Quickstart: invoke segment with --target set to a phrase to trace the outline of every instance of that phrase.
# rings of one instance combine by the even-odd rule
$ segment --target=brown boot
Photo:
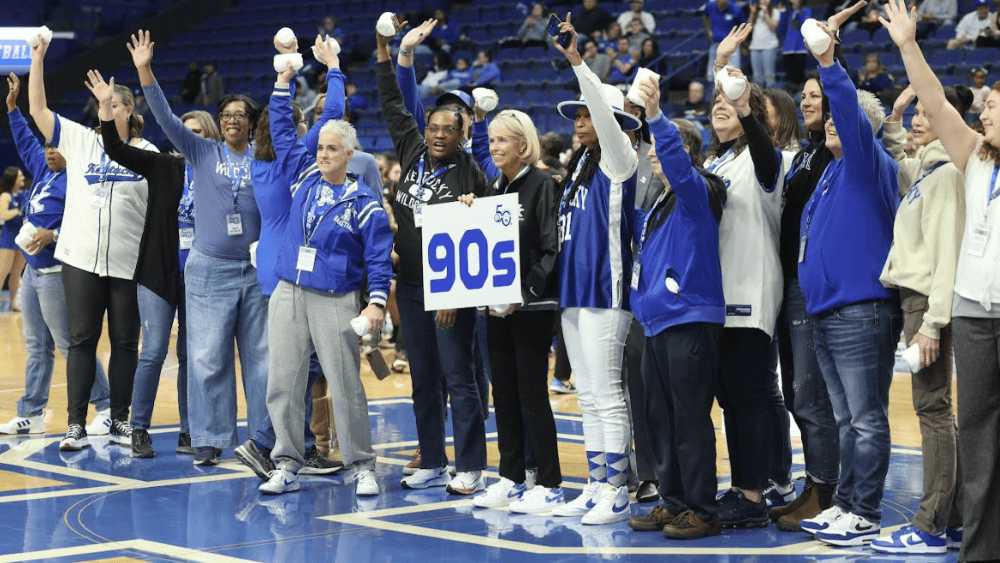
[[[421,454],[419,446],[413,455],[412,459],[408,464],[404,466],[402,473],[405,475],[411,475],[415,473],[420,468],[421,458]]]
[[[662,531],[664,527],[675,519],[677,515],[673,514],[667,509],[666,505],[661,503],[653,508],[648,514],[641,516],[630,516],[628,520],[629,527],[637,531]]]
[[[769,514],[771,520],[776,522],[782,517],[795,511],[809,501],[810,497],[814,494],[816,484],[807,477],[805,486],[802,493],[794,500],[788,504],[770,509]]]
[[[720,534],[720,524],[717,517],[706,523],[692,511],[688,510],[678,516],[671,523],[664,526],[662,533],[666,538],[682,540],[689,539],[696,539]]]
[[[331,433],[330,426],[331,428],[332,411],[328,389],[325,378],[321,378],[317,380],[312,389],[313,404],[312,417],[310,424],[310,428],[315,435],[315,441],[316,448],[322,456],[326,457],[330,451]]]
[[[832,506],[833,502],[833,498],[836,488],[836,484],[828,484],[816,483],[809,498],[794,511],[786,514],[778,519],[777,525],[780,530],[787,531],[802,531],[799,523],[803,520],[815,517],[828,508]]]

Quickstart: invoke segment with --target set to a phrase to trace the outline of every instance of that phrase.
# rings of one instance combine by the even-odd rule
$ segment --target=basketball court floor
[[[401,471],[417,446],[408,373],[395,374],[380,383],[364,365],[362,375],[370,401],[369,416],[379,461],[376,472],[383,493],[376,498],[358,498],[348,476],[303,476],[301,491],[270,497],[256,492],[261,481],[225,450],[220,466],[203,468],[192,465],[192,457],[173,453],[177,435],[176,358],[171,354],[165,364],[151,432],[156,458],[131,459],[129,449],[109,444],[106,438],[91,438],[92,447],[76,453],[58,451],[58,443],[66,427],[65,362],[58,356],[43,435],[0,437],[0,563],[27,561],[124,563],[141,561],[225,563],[286,562],[388,563],[393,562],[650,562],[668,556],[675,562],[735,563],[905,561],[956,562],[957,550],[942,556],[907,557],[876,555],[868,548],[830,548],[801,533],[779,532],[775,526],[753,530],[726,530],[719,536],[691,542],[668,541],[659,534],[631,532],[626,523],[586,527],[574,519],[512,514],[505,510],[473,508],[468,497],[448,496],[442,488],[408,492],[399,486]],[[920,433],[911,402],[909,374],[898,373],[893,383],[891,414],[893,447],[883,506],[883,531],[907,524],[917,507],[921,489]],[[20,314],[0,313],[0,420],[15,416],[15,403],[23,391],[24,353]],[[584,485],[586,474],[580,415],[573,395],[550,395],[557,423],[567,496],[575,496]],[[720,491],[728,486],[728,466],[720,414],[716,408]],[[490,481],[497,478],[496,430],[492,416],[487,422]],[[801,444],[793,431],[794,477],[803,476]],[[648,511],[654,504],[632,504],[633,514]],[[98,351],[106,363],[109,354],[105,336]]]

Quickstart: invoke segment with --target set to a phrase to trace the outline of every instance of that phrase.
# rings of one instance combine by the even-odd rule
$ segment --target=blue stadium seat
[[[982,48],[980,49],[972,49],[967,52],[965,58],[965,66],[970,66],[974,67],[983,66],[993,66],[993,63],[996,62],[1000,54],[996,48]]]
[[[953,66],[961,63],[963,59],[963,52],[960,50],[946,50],[948,49],[936,52],[928,62],[933,67]]]

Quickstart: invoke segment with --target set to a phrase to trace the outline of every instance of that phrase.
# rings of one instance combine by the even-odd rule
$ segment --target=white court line
[[[7,555],[0,555],[0,563],[15,563],[94,554],[112,551],[117,552],[131,550],[202,563],[256,563],[249,560],[213,553],[205,552],[194,549],[140,539],[123,541],[103,543]]]

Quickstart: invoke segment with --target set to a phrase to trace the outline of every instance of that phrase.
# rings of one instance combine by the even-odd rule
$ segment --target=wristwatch
[[[53,229],[52,233],[53,235],[53,242],[58,242],[60,232],[59,229]]]

